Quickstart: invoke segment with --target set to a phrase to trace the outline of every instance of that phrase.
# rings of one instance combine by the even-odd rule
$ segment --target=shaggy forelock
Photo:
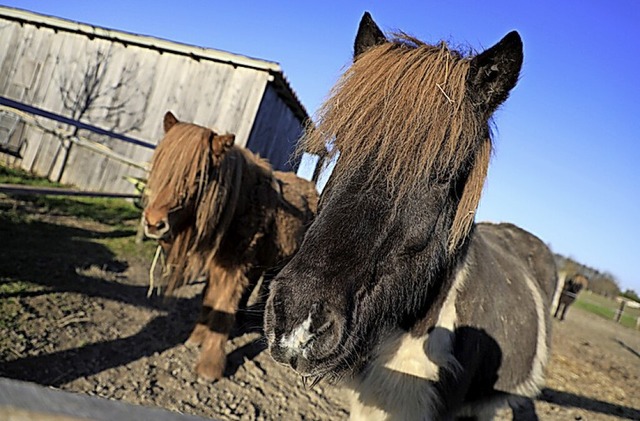
[[[486,174],[491,147],[487,123],[474,107],[471,96],[466,93],[466,83],[471,61],[460,52],[451,49],[443,42],[434,47],[404,34],[397,34],[392,41],[372,48],[358,57],[332,90],[330,96],[320,109],[317,116],[317,127],[309,126],[299,149],[323,155],[328,144],[333,145],[329,158],[339,152],[341,164],[335,168],[337,179],[354,169],[369,165],[368,187],[383,179],[397,204],[420,183],[436,180],[450,181],[464,169],[470,172],[470,178],[465,189],[451,232],[450,249],[455,248],[469,231],[478,202]]]
[[[166,135],[158,145],[152,158],[151,169],[147,183],[147,188],[150,204],[163,205],[178,201],[181,196],[190,196],[201,193],[205,179],[204,175],[208,173],[210,162],[210,140],[214,133],[209,129],[188,123],[177,123]]]
[[[155,150],[147,185],[149,193],[149,208],[172,207],[179,206],[181,201],[195,196],[196,206],[193,223],[173,236],[166,258],[166,269],[167,292],[169,293],[189,280],[198,278],[211,262],[217,252],[222,237],[235,210],[244,163],[248,154],[240,148],[232,147],[220,158],[212,158],[211,141],[215,134],[211,129],[188,123],[176,123]],[[255,158],[256,164],[271,172],[269,165]],[[217,167],[215,177],[210,179],[212,166]]]

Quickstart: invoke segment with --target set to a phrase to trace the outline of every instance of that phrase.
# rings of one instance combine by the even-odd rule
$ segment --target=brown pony
[[[224,348],[230,332],[236,322],[236,312],[239,307],[245,307],[253,289],[264,274],[266,282],[297,251],[307,227],[315,215],[317,204],[317,194],[314,184],[298,177],[293,173],[273,171],[269,163],[247,150],[233,145],[235,136],[231,134],[218,134],[211,130],[194,124],[180,122],[170,111],[164,117],[165,136],[155,151],[147,186],[147,205],[143,214],[145,233],[149,238],[157,239],[163,247],[166,257],[167,292],[205,275],[207,279],[201,312],[188,342],[203,346],[196,368],[198,375],[211,380],[222,378],[226,361]]]

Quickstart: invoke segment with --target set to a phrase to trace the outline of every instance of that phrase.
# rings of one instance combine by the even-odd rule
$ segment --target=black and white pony
[[[321,109],[318,127],[308,131],[303,149],[319,152],[330,141],[341,153],[320,202],[318,215],[308,231],[300,249],[272,283],[265,316],[265,330],[272,358],[293,368],[306,379],[344,380],[353,391],[351,414],[352,419],[443,420],[461,417],[492,418],[496,406],[535,396],[542,386],[550,345],[550,307],[557,279],[554,258],[542,240],[511,224],[474,224],[474,215],[486,175],[491,150],[490,117],[516,84],[523,59],[521,39],[516,31],[508,34],[493,47],[476,56],[466,56],[443,43],[433,46],[401,33],[388,40],[366,12],[356,36],[354,61]]]

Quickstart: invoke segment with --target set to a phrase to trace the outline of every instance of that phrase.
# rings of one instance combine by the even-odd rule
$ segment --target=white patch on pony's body
[[[397,341],[387,342],[382,346],[388,349],[381,349],[379,356],[379,360],[388,360],[381,366],[393,372],[400,373],[427,380],[435,381],[439,380],[438,366],[434,362],[429,359],[424,351],[425,343],[428,335],[420,337],[415,337],[409,333],[399,334]]]
[[[351,401],[351,420],[374,421],[395,419],[402,420],[413,420],[432,419],[432,409],[437,403],[437,395],[433,385],[438,379],[438,366],[427,358],[423,347],[428,336],[414,337],[409,333],[399,330],[390,335],[388,339],[379,346],[376,359],[371,363],[362,377],[349,385],[353,390]]]
[[[280,344],[282,348],[290,350],[298,350],[314,336],[309,330],[312,320],[310,314],[301,324],[294,328],[290,334],[282,337],[280,341]],[[302,355],[306,357],[304,349]]]
[[[549,353],[547,342],[548,333],[546,320],[549,316],[548,311],[545,307],[543,298],[536,282],[526,275],[525,279],[527,287],[531,290],[532,296],[534,302],[537,319],[537,335],[536,350],[529,378],[520,384],[515,389],[515,394],[519,395],[532,397],[538,394],[544,385],[544,369],[548,361]]]
[[[459,365],[453,354],[453,333],[457,320],[457,314],[455,306],[458,293],[464,285],[468,272],[465,264],[458,272],[441,310],[433,333],[418,337],[404,331],[397,330],[378,346],[375,359],[368,367],[362,377],[348,385],[352,390],[350,419],[355,420],[429,420],[435,418],[440,403],[438,393],[434,386],[439,379],[440,369],[457,370]]]

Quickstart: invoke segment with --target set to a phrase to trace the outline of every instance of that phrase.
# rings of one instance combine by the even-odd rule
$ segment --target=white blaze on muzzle
[[[316,335],[310,332],[310,328],[312,321],[311,313],[309,316],[301,324],[294,328],[289,335],[283,335],[280,341],[280,346],[284,349],[298,353],[303,352],[304,354],[303,346],[311,340]]]

